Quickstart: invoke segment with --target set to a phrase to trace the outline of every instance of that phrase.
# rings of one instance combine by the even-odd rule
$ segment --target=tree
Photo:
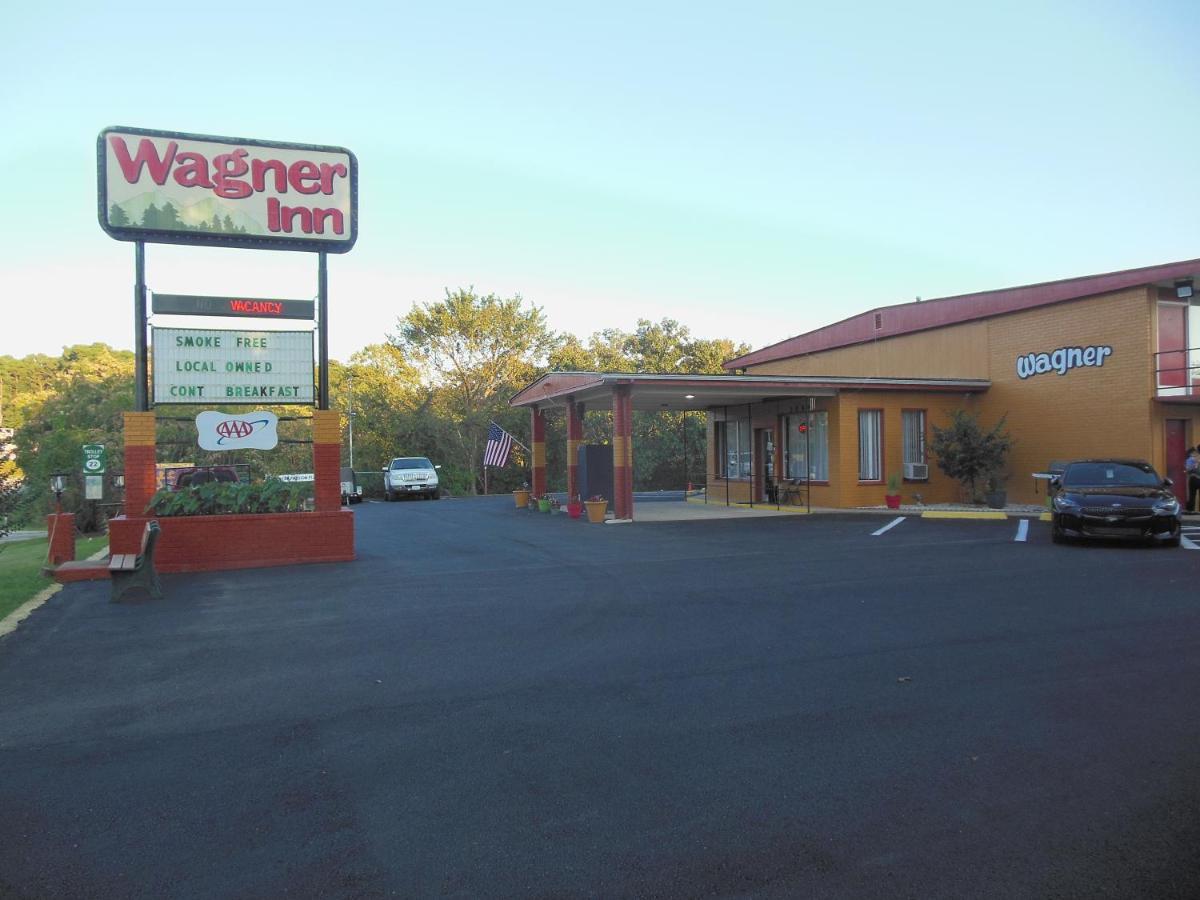
[[[978,481],[1001,476],[1013,441],[1005,429],[1006,417],[1002,417],[994,427],[986,431],[979,425],[978,416],[960,409],[951,413],[949,427],[932,426],[933,436],[930,447],[939,467],[946,475],[959,481],[970,502],[978,501]]]
[[[428,406],[436,414],[429,427],[443,433],[442,457],[463,472],[470,472],[472,492],[476,491],[482,469],[482,453],[489,421],[493,419],[511,431],[515,425],[513,412],[507,404],[510,397],[532,380],[561,341],[548,327],[541,308],[525,304],[521,297],[500,298],[492,294],[480,296],[472,289],[447,290],[444,301],[413,306],[407,315],[398,320],[398,331],[388,339],[407,364],[415,367],[429,391]]]
[[[159,227],[170,229],[180,229],[181,225],[177,210],[171,202],[167,201],[163,206],[158,216]]]
[[[152,203],[144,210],[140,227],[147,228],[159,228],[160,212],[158,208]]]
[[[115,203],[110,206],[109,222],[111,226],[118,227],[128,226],[130,222],[129,218],[122,207]]]
[[[723,374],[722,362],[748,352],[750,348],[725,339],[693,339],[689,329],[674,319],[665,318],[658,322],[640,318],[633,332],[612,328],[591,334],[586,348],[575,336],[567,336],[550,358],[552,370],[679,374]],[[633,412],[633,433],[635,490],[678,489],[691,480],[703,480],[706,462],[706,424],[703,412]],[[607,440],[611,432],[611,413],[599,411],[585,415],[585,440],[592,442]],[[566,465],[559,457],[557,426],[552,418],[547,441],[551,468],[557,470]]]

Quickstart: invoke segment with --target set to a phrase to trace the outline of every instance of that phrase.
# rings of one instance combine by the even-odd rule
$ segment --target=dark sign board
[[[342,147],[264,141],[120,127],[105,128],[98,137],[98,216],[101,227],[117,240],[336,253],[349,252],[357,239],[357,162],[353,153]]]
[[[154,293],[152,297],[152,312],[156,314],[282,319],[299,319],[312,320],[314,316],[314,302],[310,300],[249,298],[164,294]]]

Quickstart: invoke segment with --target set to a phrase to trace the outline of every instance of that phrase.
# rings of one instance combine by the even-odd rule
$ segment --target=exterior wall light
[[[121,473],[111,475],[110,482],[112,487],[119,490],[124,488],[125,484],[125,476]]]
[[[1193,295],[1193,279],[1182,280],[1176,281],[1174,285],[1177,299],[1190,299]]]
[[[695,395],[691,394],[687,394],[686,396],[685,394],[685,400],[686,399],[690,400],[695,399]]]

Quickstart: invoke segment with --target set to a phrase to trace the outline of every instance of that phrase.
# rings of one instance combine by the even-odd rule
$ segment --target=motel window
[[[796,480],[829,481],[828,422],[828,412],[821,411],[784,417],[785,429],[785,469],[787,478]],[[807,422],[807,433],[800,430]]]
[[[881,481],[881,430],[882,410],[859,410],[859,481]]]
[[[749,420],[728,420],[715,423],[715,433],[717,442],[719,475],[729,478],[750,477],[751,465],[750,425]]]
[[[926,462],[925,432],[926,420],[925,410],[906,410],[902,412],[903,432],[903,461],[905,468],[905,477],[912,478],[918,477],[912,471],[911,466],[924,466]]]

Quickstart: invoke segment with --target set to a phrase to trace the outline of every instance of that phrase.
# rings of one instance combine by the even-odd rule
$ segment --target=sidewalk
[[[47,531],[14,531],[4,537],[0,537],[0,543],[22,541],[43,538],[47,537]]]

